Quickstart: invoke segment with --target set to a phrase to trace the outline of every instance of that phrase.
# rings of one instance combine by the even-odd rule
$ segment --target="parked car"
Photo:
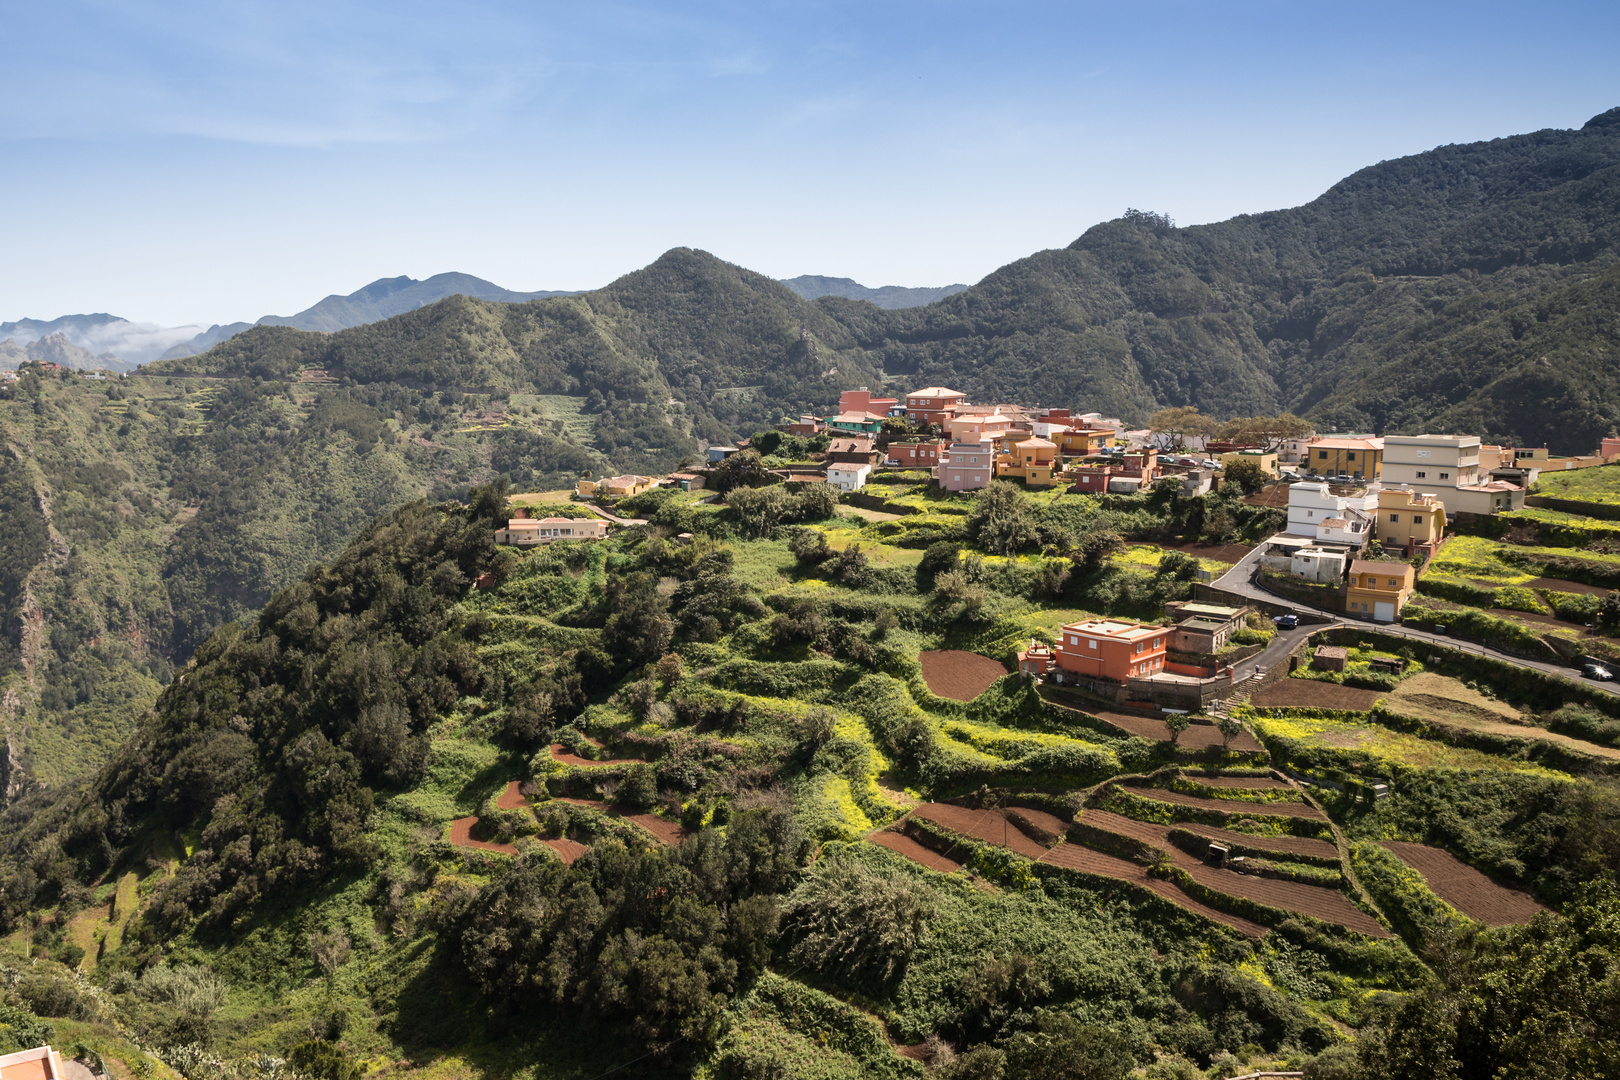
[[[1612,681],[1614,676],[1610,669],[1600,664],[1594,663],[1587,663],[1583,669],[1584,677],[1598,681]]]
[[[1299,621],[1298,615],[1293,613],[1286,613],[1274,617],[1273,622],[1279,629],[1286,630],[1292,630],[1298,627]]]

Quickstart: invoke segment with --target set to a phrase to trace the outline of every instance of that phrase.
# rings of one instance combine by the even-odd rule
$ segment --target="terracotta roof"
[[[1044,438],[1031,438],[1014,442],[1015,447],[1024,447],[1047,448],[1056,449],[1056,444]]]
[[[937,386],[933,386],[911,391],[905,396],[909,398],[916,397],[927,397],[932,398],[946,396],[966,396],[963,392]]]
[[[1350,573],[1361,573],[1382,574],[1388,576],[1401,576],[1412,570],[1411,564],[1402,562],[1390,562],[1362,559],[1357,559],[1352,562]]]
[[[1385,441],[1380,437],[1362,439],[1350,438],[1322,438],[1314,440],[1306,445],[1310,448],[1340,449],[1349,450],[1383,450]]]

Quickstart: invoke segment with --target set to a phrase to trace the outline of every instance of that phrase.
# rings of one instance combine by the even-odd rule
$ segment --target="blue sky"
[[[1620,4],[843,2],[638,4],[609,2],[305,3],[0,1],[6,56],[0,67],[0,320],[98,310],[167,324],[243,320],[292,311],[382,276],[464,270],[515,289],[595,288],[678,245],[696,246],[772,276],[819,273],[853,277],[870,285],[972,282],[1011,259],[1061,244],[1131,205],[1168,213],[1184,224],[1302,203],[1359,166],[1445,144],[1579,124],[1620,101]]]

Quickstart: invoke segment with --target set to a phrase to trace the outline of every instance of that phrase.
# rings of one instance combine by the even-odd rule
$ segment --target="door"
[[[1374,621],[1379,622],[1392,623],[1395,618],[1395,605],[1391,602],[1374,601]]]

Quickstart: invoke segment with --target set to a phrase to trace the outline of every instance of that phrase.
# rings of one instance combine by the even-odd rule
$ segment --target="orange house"
[[[41,1047],[0,1056],[0,1080],[62,1080],[66,1075],[60,1054],[47,1044]]]
[[[932,423],[945,427],[957,406],[965,403],[966,393],[935,386],[923,388],[909,393],[906,398],[906,409],[908,417],[916,424]]]
[[[1116,433],[1110,429],[1070,428],[1060,432],[1054,432],[1052,436],[1059,448],[1065,456],[1088,456],[1115,445]]]
[[[1133,622],[1101,619],[1068,624],[1062,627],[1056,654],[1056,665],[1059,670],[1085,678],[1124,683],[1133,678],[1146,678],[1163,673],[1168,640],[1174,632],[1174,627],[1151,626]]]
[[[887,460],[903,467],[931,467],[940,463],[948,444],[943,440],[931,440],[922,442],[906,443],[890,443],[887,448]]]

